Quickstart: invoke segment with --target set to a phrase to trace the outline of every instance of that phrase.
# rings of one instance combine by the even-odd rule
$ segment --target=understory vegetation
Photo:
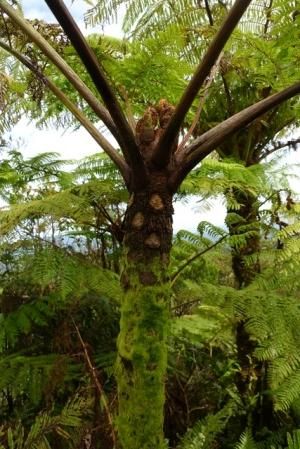
[[[116,346],[122,292],[119,285],[121,246],[118,239],[126,197],[116,170],[104,156],[96,155],[79,162],[72,173],[64,170],[64,164],[51,152],[25,160],[18,151],[9,150],[2,162],[2,196],[7,202],[0,215],[1,241],[1,426],[3,448],[86,447],[113,448],[116,443],[114,419],[117,407],[115,376]],[[227,192],[237,188],[255,195],[260,204],[256,228],[244,222],[239,234],[231,235],[226,227],[217,227],[207,222],[200,222],[196,231],[181,230],[174,237],[169,276],[171,287],[164,432],[171,448],[296,448],[300,421],[300,389],[299,238],[299,205],[295,200],[290,207],[291,194],[286,185],[278,189],[282,173],[272,165],[259,173],[232,162],[220,162],[210,158],[195,174],[208,203],[214,188],[218,195],[220,186]],[[253,234],[261,237],[260,272],[249,286],[237,290],[231,262],[233,248],[237,252]],[[237,348],[236,331],[242,322],[249,336],[249,347]],[[237,220],[240,204],[231,204],[232,211],[226,222]],[[251,267],[253,255],[245,259],[245,270]],[[287,224],[279,231],[278,218]],[[267,180],[277,178],[276,189]],[[189,178],[183,188],[189,189]]]

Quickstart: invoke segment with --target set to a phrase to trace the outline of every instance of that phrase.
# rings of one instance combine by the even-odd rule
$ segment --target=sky
[[[56,20],[52,13],[43,0],[22,0],[24,15],[28,18],[35,18],[44,20],[48,22],[56,22]],[[82,30],[84,32],[86,28],[84,24],[84,14],[86,10],[90,7],[86,1],[82,0],[65,0],[65,4],[69,9],[75,19]],[[121,35],[121,27],[116,24],[111,25],[105,25],[105,32],[110,35],[119,36]],[[102,30],[101,24],[92,29],[101,32]]]
[[[25,16],[29,18],[33,18],[42,19],[46,21],[55,21],[55,19],[51,12],[43,0],[23,0],[22,3]],[[76,0],[72,1],[68,0],[64,3],[70,8],[70,10],[76,19],[82,20],[83,14],[87,7],[87,3],[81,0]]]
[[[37,130],[33,124],[29,124],[24,118],[14,129],[10,136],[22,146],[17,148],[23,153],[25,157],[29,157],[38,153],[52,151],[60,153],[63,159],[79,159],[99,151],[99,147],[84,129],[80,129],[76,131],[59,129],[55,129]],[[225,209],[220,201],[212,201],[210,210],[204,212],[201,202],[201,209],[199,204],[196,200],[192,200],[186,203],[175,203],[174,228],[175,232],[182,228],[187,229],[194,230],[199,222],[203,220],[211,222],[216,225],[220,226],[224,225]],[[43,0],[22,0],[25,17],[30,18],[36,18],[51,22],[55,21],[54,17]],[[69,8],[81,29],[85,33],[85,28],[83,16],[87,8],[87,3],[83,0],[66,0],[65,3]],[[118,24],[105,26],[104,31],[106,34],[121,37],[121,30]],[[300,151],[296,152],[290,152],[285,161],[292,164],[300,163]],[[299,181],[292,181],[293,187],[300,192],[300,185]],[[102,26],[98,25],[93,31],[103,32]]]

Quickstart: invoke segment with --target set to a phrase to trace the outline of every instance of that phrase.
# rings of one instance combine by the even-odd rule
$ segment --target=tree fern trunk
[[[237,355],[240,367],[240,369],[236,376],[236,385],[247,412],[242,423],[243,429],[250,424],[253,426],[253,431],[257,432],[264,427],[272,427],[272,402],[269,397],[265,395],[266,385],[266,375],[267,365],[256,359],[253,354],[256,346],[245,327],[245,321],[242,321],[237,324],[236,335]],[[245,232],[249,232],[249,236],[247,236],[243,245],[232,247],[232,267],[235,279],[236,288],[240,289],[249,286],[255,279],[261,270],[259,256],[261,243],[260,242],[260,237],[257,200],[254,196],[245,192],[235,191],[235,200],[241,204],[240,209],[234,213],[239,215],[241,219],[233,225],[229,226],[230,235],[234,236]],[[257,401],[252,401],[255,396],[259,397]]]
[[[133,193],[125,217],[124,262],[122,277],[124,295],[121,311],[120,333],[118,339],[117,381],[118,385],[119,413],[117,424],[120,442],[123,449],[161,449],[165,447],[163,432],[164,385],[167,362],[167,348],[166,343],[169,315],[169,289],[167,281],[167,272],[172,236],[172,198],[167,189],[164,175],[158,173],[152,177],[150,186],[145,191]]]
[[[245,242],[241,245],[232,247],[232,267],[235,279],[235,284],[238,289],[248,286],[260,272],[259,251],[260,253],[260,240],[257,199],[253,195],[237,190],[234,194],[236,201],[241,205],[239,210],[234,211],[234,213],[240,217],[240,220],[230,225],[229,223],[229,231],[231,236],[241,235],[248,231],[249,236],[246,236]],[[233,212],[230,208],[227,213]]]

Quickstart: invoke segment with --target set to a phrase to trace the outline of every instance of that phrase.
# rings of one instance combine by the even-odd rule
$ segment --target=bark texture
[[[119,405],[119,415],[117,423],[120,442],[123,449],[162,449],[166,447],[163,432],[164,385],[167,362],[167,350],[166,341],[168,329],[169,313],[168,299],[169,293],[167,273],[172,237],[172,196],[167,190],[166,176],[161,171],[153,174],[148,188],[132,194],[125,217],[124,260],[122,279],[124,294],[121,310],[120,334],[118,340],[118,350],[117,373]]]

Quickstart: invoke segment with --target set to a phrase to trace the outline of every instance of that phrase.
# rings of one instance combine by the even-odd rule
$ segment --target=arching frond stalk
[[[172,148],[172,144],[179,130],[183,120],[205,80],[206,79],[237,24],[252,0],[237,0],[209,47],[202,61],[196,70],[181,98],[170,121],[170,122],[161,138],[153,158],[154,162],[159,166],[163,166],[167,164],[170,159]]]
[[[93,124],[83,113],[53,82],[40,71],[36,65],[32,64],[30,60],[4,43],[0,41],[0,46],[9,53],[16,57],[16,58],[37,76],[49,89],[69,110],[100,146],[118,167],[127,185],[129,183],[130,175],[129,168],[123,158],[118,154],[116,150],[102,134],[97,129]]]
[[[190,170],[198,164],[202,159],[213,151],[226,138],[238,130],[246,126],[256,118],[278,105],[300,93],[300,81],[291,86],[257,103],[248,107],[222,122],[200,136],[180,154],[178,154],[178,162],[181,168],[175,176],[173,181],[175,185],[181,182]]]
[[[86,101],[96,114],[103,122],[115,137],[118,142],[119,140],[119,134],[116,127],[111,118],[110,115],[106,109],[96,98],[87,86],[66,62],[40,34],[13,8],[4,0],[0,0],[0,9],[6,13],[16,25],[20,27],[25,34],[33,41],[70,82],[77,91]]]
[[[134,168],[139,171],[140,175],[145,175],[144,164],[136,143],[133,133],[119,104],[115,94],[106,77],[95,55],[87,43],[78,26],[66,7],[62,0],[45,0],[51,10],[66,33],[82,61],[87,69],[105,104],[112,117],[117,128],[122,149],[128,163]]]

